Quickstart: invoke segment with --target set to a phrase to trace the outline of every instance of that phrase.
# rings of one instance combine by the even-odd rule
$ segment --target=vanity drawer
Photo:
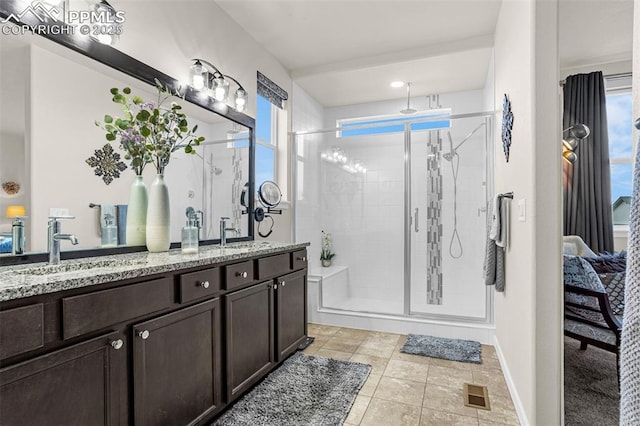
[[[284,274],[289,273],[291,264],[290,253],[286,253],[258,259],[258,279],[261,280],[278,276]]]
[[[62,298],[63,328],[63,339],[67,339],[100,329],[134,318],[170,307],[173,302],[173,281],[172,276],[149,281],[77,296]]]
[[[306,268],[308,263],[307,253],[306,249],[296,251],[291,254],[292,258],[291,260],[292,270],[297,270]]]
[[[253,282],[255,278],[254,273],[254,264],[253,260],[243,262],[225,266],[225,290],[231,290],[249,283]]]
[[[44,343],[44,326],[43,303],[8,310],[0,312],[0,359],[3,359],[42,347]]]
[[[209,269],[180,275],[179,294],[179,303],[184,303],[217,293],[221,288],[221,273],[220,268],[209,268]]]

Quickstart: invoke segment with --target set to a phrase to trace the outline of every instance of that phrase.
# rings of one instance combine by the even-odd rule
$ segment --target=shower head
[[[410,107],[410,92],[411,82],[407,82],[407,107],[404,109],[400,111],[400,113],[410,115],[408,114],[413,114],[417,112],[418,111]]]

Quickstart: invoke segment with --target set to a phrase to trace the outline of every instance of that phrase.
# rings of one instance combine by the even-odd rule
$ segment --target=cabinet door
[[[301,271],[281,277],[276,280],[278,284],[276,292],[277,296],[276,313],[277,311],[277,323],[276,327],[278,362],[295,351],[297,347],[305,340],[307,331],[306,294],[307,283],[306,280],[306,271]]]
[[[0,424],[5,426],[14,425],[111,425],[126,424],[126,407],[122,407],[119,399],[121,394],[126,395],[126,353],[125,338],[120,334],[114,332],[11,366],[0,369]]]
[[[227,398],[228,403],[261,378],[274,365],[274,348],[273,344],[274,332],[273,297],[273,281],[268,281],[230,294],[225,296],[227,351]]]
[[[219,299],[215,299],[168,314],[133,326],[133,343],[134,409],[135,425],[183,425],[212,415],[222,406],[221,371],[221,355],[220,304]]]

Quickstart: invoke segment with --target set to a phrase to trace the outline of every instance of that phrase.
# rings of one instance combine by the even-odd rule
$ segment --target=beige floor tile
[[[396,378],[410,380],[425,383],[429,372],[429,365],[391,359],[388,364],[383,376],[394,377]]]
[[[358,395],[355,400],[353,405],[345,422],[347,424],[351,424],[358,425],[361,421],[365,413],[371,399],[370,397]]]
[[[484,421],[489,421],[511,425],[518,425],[520,424],[514,407],[510,397],[504,397],[496,396],[492,397],[489,394],[490,405],[491,411],[478,409],[478,419]]]
[[[455,388],[462,388],[464,383],[471,383],[473,379],[472,372],[465,370],[435,366],[430,366],[427,382],[428,384],[445,386]]]
[[[504,426],[508,424],[497,422],[480,419],[478,419],[479,423],[479,426]]]
[[[332,337],[346,338],[351,339],[360,343],[367,337],[368,337],[370,332],[367,330],[356,329],[346,328],[342,328],[336,332]]]
[[[359,395],[372,397],[382,376],[378,375],[370,374],[366,381],[360,390],[358,394]]]
[[[360,343],[347,338],[333,337],[327,341],[322,347],[322,349],[332,350],[350,353],[352,353],[359,347]]]
[[[456,369],[463,370],[471,371],[473,367],[472,366],[477,364],[453,361],[437,358],[431,358],[430,364],[436,366]]]
[[[494,346],[488,345],[483,345],[485,344],[481,345],[481,356],[483,359],[486,358],[497,358],[497,354]]]
[[[363,342],[357,349],[355,353],[372,356],[386,358],[390,358],[393,353],[395,346],[372,341],[367,338]]]
[[[393,359],[403,361],[429,365],[433,359],[433,358],[428,357],[420,355],[416,355],[399,352],[398,346],[395,350],[390,358]]]
[[[369,334],[368,339],[372,339],[388,344],[396,345],[401,337],[401,334],[388,333],[384,332],[370,331]]]
[[[503,396],[510,397],[509,391],[501,371],[499,370],[473,370],[473,383],[476,384],[487,386],[490,399],[494,396]]]
[[[315,355],[330,358],[346,361],[349,361],[352,355],[351,353],[347,353],[338,351],[323,349],[321,349],[317,351]]]
[[[332,336],[341,328],[334,326],[317,324],[309,323],[308,326],[308,335],[316,337],[319,336]]]
[[[421,406],[424,392],[424,383],[390,377],[383,376],[380,381],[373,396],[376,398],[412,405]]]
[[[501,370],[500,361],[496,358],[491,358],[487,357],[482,359],[482,364],[471,364],[473,370],[481,371],[490,370]]]
[[[415,426],[419,425],[421,408],[420,407],[372,398],[361,423],[362,426]]]
[[[306,348],[305,349],[303,352],[308,355],[316,355],[317,351],[320,350],[320,346],[316,345],[311,345]]]
[[[420,426],[478,426],[478,419],[473,417],[469,417],[447,412],[428,409],[423,409],[422,413]]]
[[[425,393],[423,403],[423,407],[431,409],[444,411],[471,417],[477,417],[477,409],[465,406],[463,396],[463,387],[455,388],[437,385],[426,384]]]
[[[352,361],[371,365],[372,369],[371,374],[376,375],[382,375],[388,363],[388,358],[379,357],[361,354],[356,352],[350,359]]]

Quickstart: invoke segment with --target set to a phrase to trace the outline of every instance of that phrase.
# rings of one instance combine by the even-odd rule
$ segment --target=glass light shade
[[[206,86],[208,72],[206,68],[199,62],[201,61],[196,61],[191,67],[191,84],[193,88],[197,90],[203,90]]]
[[[21,205],[8,205],[6,209],[6,216],[7,218],[11,218],[22,217],[26,215],[26,211],[25,206]]]
[[[577,155],[573,152],[569,150],[567,150],[563,152],[563,158],[567,161],[572,164],[577,160]]]
[[[225,101],[227,99],[229,88],[229,83],[223,78],[214,78],[213,81],[213,87],[212,87],[214,99],[221,102]]]
[[[240,112],[244,111],[246,106],[248,95],[247,97],[247,92],[242,89],[238,89],[235,94],[235,101],[236,109],[239,113]]]
[[[565,148],[571,151],[573,151],[577,148],[578,144],[578,139],[572,136],[569,137],[563,140],[563,144]]]

